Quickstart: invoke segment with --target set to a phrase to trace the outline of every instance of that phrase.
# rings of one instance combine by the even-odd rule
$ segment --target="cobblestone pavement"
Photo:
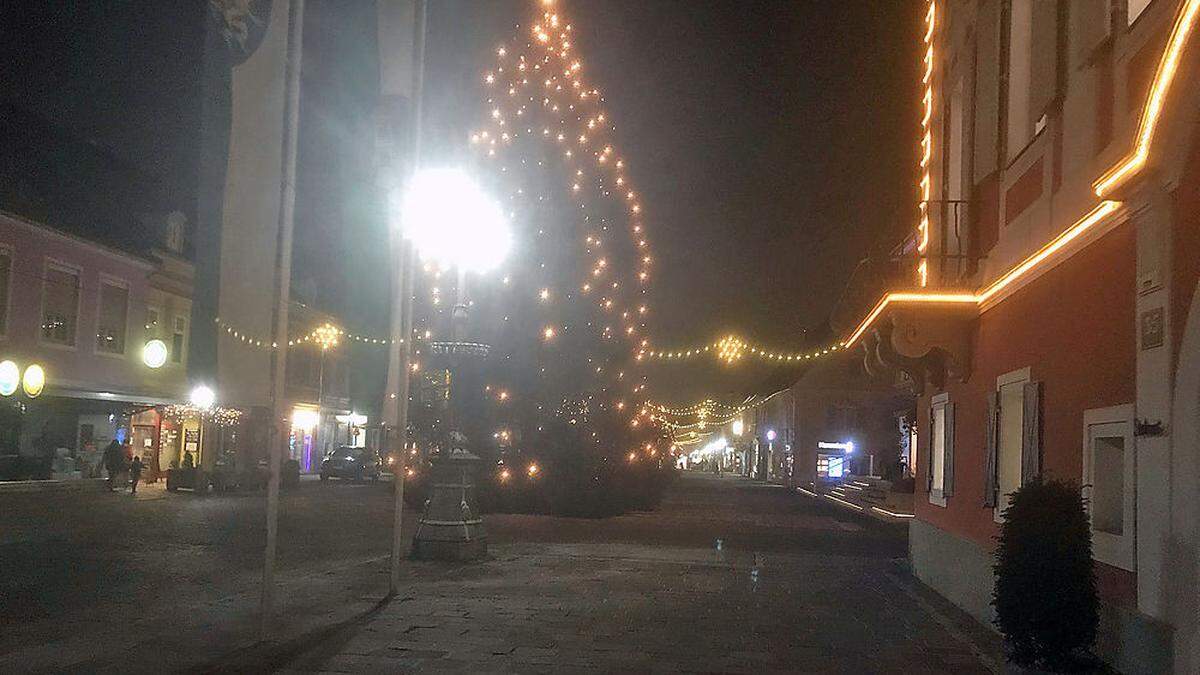
[[[283,498],[281,512],[279,566],[280,606],[274,641],[258,642],[256,633],[263,532],[262,495],[193,496],[150,490],[134,499],[118,494],[0,496],[0,672],[345,671],[641,671],[982,672],[996,659],[987,633],[912,581],[900,564],[906,552],[906,528],[874,521],[786,490],[736,479],[689,475],[678,481],[661,510],[596,521],[523,515],[489,515],[490,560],[461,566],[405,562],[403,595],[385,604],[390,526],[390,485],[306,484]]]
[[[989,672],[995,663],[988,635],[926,591],[915,589],[894,557],[904,555],[906,528],[862,519],[785,491],[736,479],[685,476],[660,511],[595,522],[572,523],[576,535],[556,543],[507,541],[492,545],[492,559],[482,564],[451,568],[434,577],[414,576],[401,600],[367,613],[273,666],[295,672],[498,671],[533,672],[605,671],[728,672],[963,673]],[[540,525],[564,524],[556,519],[541,519]]]

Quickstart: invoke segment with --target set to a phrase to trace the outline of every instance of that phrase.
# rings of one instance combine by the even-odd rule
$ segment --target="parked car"
[[[331,477],[343,479],[361,480],[365,479],[378,480],[383,469],[383,463],[378,454],[372,449],[360,447],[340,446],[328,453],[321,463],[320,472],[320,478],[323,482]]]

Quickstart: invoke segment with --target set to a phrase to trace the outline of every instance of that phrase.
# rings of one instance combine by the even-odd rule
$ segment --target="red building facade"
[[[921,87],[918,192],[910,271],[849,335],[843,345],[864,348],[869,371],[901,374],[918,391],[917,488],[909,557],[918,578],[986,623],[991,620],[992,549],[1008,494],[1035,476],[1069,479],[1083,486],[1089,505],[1103,608],[1099,652],[1121,670],[1196,672],[1200,667],[1197,627],[1200,493],[1200,184],[1200,41],[1200,0],[954,1],[929,1],[920,35],[924,65]]]

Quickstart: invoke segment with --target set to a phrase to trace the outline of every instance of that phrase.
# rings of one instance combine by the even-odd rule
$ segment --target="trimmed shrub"
[[[994,567],[995,585],[992,602],[997,612],[996,622],[1010,649],[1009,659],[1020,665],[1058,670],[1072,670],[1084,660],[1086,650],[1095,642],[1098,619],[1097,583],[1093,564],[1091,533],[1084,500],[1077,484],[1039,478],[1028,483],[1013,493],[1010,505],[1004,511]]]

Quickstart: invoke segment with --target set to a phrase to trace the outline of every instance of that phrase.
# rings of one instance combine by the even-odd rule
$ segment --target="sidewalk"
[[[917,603],[889,562],[841,559],[836,565],[813,556],[593,544],[540,546],[514,545],[498,547],[492,560],[478,565],[443,568],[414,563],[404,596],[386,605],[360,601],[352,615],[309,637],[251,648],[213,665],[213,673],[276,669],[285,672],[350,672],[447,671],[466,672],[689,671],[750,673],[787,670],[832,672],[991,673],[979,660],[985,654],[950,622],[931,621],[926,604]]]
[[[894,526],[860,522],[782,488],[736,479],[699,476],[685,478],[662,510],[594,522],[523,516],[521,522],[550,524],[591,534],[569,541],[517,541],[492,543],[490,559],[474,565],[407,562],[402,597],[381,605],[365,595],[323,629],[288,640],[257,645],[212,664],[211,672],[279,671],[284,672],[680,672],[984,673],[1000,671],[999,650],[993,635],[915,581],[900,561],[865,549],[859,554],[841,543],[896,531]],[[725,541],[723,548],[668,543],[673,532],[696,529]]]

